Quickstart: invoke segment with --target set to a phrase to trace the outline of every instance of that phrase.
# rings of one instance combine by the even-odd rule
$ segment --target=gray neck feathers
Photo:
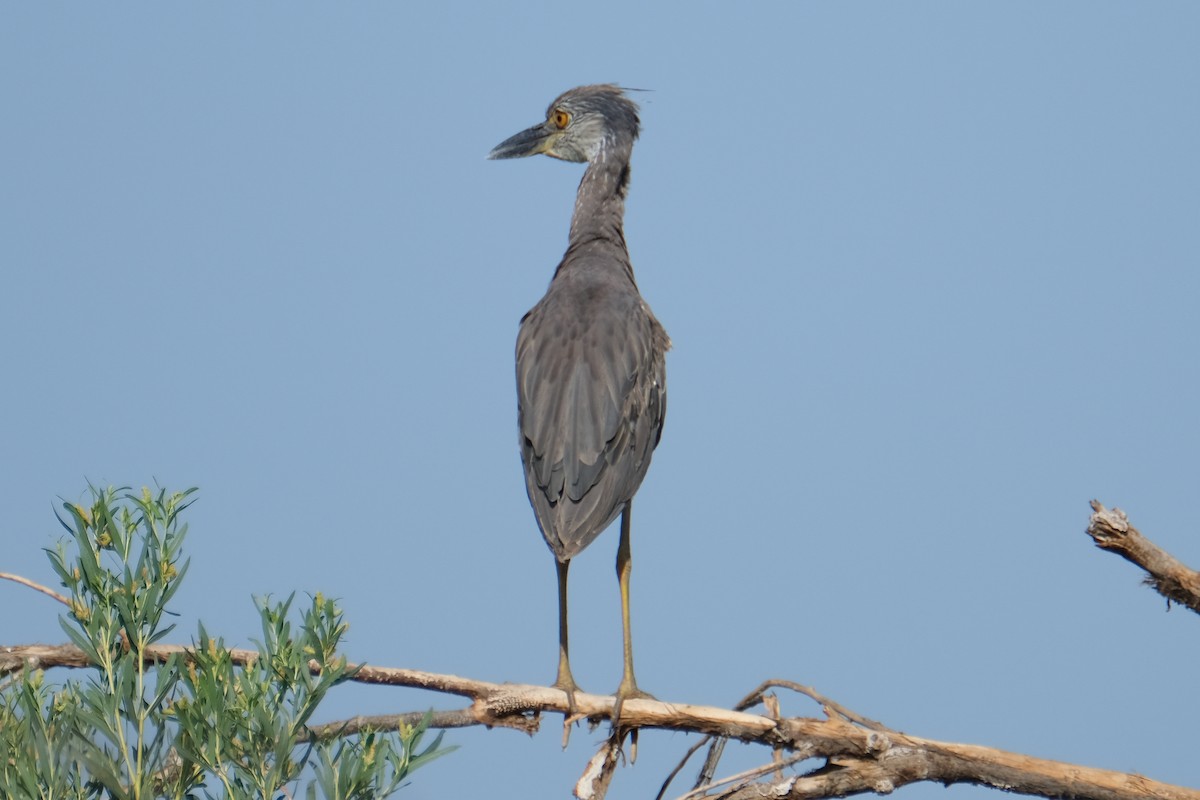
[[[602,240],[616,245],[624,253],[626,249],[623,231],[624,202],[629,182],[629,161],[632,149],[632,141],[622,141],[617,138],[604,138],[591,160],[579,186],[568,240],[572,249],[597,240]]]

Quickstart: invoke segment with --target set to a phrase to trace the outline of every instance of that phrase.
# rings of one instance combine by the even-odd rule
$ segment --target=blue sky
[[[539,299],[562,252],[580,167],[546,159],[487,162],[490,147],[541,118],[548,101],[575,84],[612,81],[646,90],[625,228],[640,287],[676,344],[668,359],[669,416],[634,519],[634,625],[639,683],[665,700],[730,705],[768,676],[807,682],[853,709],[914,734],[991,745],[1195,785],[1193,666],[1200,660],[1200,621],[1138,586],[1139,572],[1093,548],[1084,533],[1091,497],[1125,508],[1144,532],[1185,561],[1200,565],[1193,518],[1198,482],[1200,179],[1200,8],[1191,3],[826,3],[429,5],[394,4],[10,5],[0,12],[1,350],[4,381],[0,435],[4,570],[51,582],[42,548],[56,541],[55,503],[84,497],[86,482],[201,488],[190,514],[192,571],[175,604],[184,632],[196,623],[244,644],[257,630],[251,595],[322,591],[344,600],[352,659],[504,681],[546,683],[554,679],[556,628],[553,562],[527,505],[516,444],[513,349],[519,317]],[[447,735],[463,749],[416,774],[407,798],[465,796],[483,778],[498,797],[565,797],[602,734],[579,729],[563,754],[556,718],[536,738],[474,729]],[[572,566],[572,666],[585,690],[610,693],[621,677],[613,530]],[[0,586],[4,644],[61,639],[51,602],[15,586]],[[618,774],[613,796],[648,797],[693,738],[647,732],[636,765]],[[416,692],[350,689],[338,695],[329,717],[453,705]],[[731,747],[724,773],[754,765],[767,755]],[[947,790],[923,785],[904,794],[943,797]],[[789,696],[784,713],[817,713]]]

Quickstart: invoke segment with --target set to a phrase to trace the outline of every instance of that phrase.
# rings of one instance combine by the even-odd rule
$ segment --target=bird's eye
[[[568,112],[561,110],[555,110],[551,116],[551,120],[556,127],[561,130],[566,128],[570,122],[571,117]]]

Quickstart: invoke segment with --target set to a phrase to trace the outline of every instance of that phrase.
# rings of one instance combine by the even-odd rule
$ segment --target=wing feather
[[[560,561],[571,558],[593,541],[620,513],[640,485],[661,432],[666,400],[664,356],[670,341],[635,289],[631,291],[595,290],[556,293],[553,288],[522,321],[517,344],[517,376],[520,440],[528,493],[544,537]]]

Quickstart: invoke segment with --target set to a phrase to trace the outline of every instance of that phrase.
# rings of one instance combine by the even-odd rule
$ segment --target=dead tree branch
[[[1175,602],[1200,614],[1200,573],[1188,567],[1150,541],[1128,522],[1126,514],[1118,508],[1107,509],[1096,499],[1090,502],[1093,510],[1087,532],[1101,549],[1116,553],[1148,572],[1144,582],[1153,588],[1170,602]]]
[[[620,725],[587,764],[575,792],[583,800],[602,800],[621,758],[625,736],[645,728],[701,733],[706,738],[690,750],[687,757],[712,742],[697,785],[683,796],[687,800],[793,800],[841,797],[862,793],[887,794],[902,786],[919,782],[975,784],[1032,796],[1086,800],[1200,800],[1200,790],[1161,783],[1142,776],[1058,762],[982,746],[937,741],[903,733],[853,711],[797,682],[770,679],[751,692],[733,710],[632,698],[623,704]],[[561,713],[567,719],[611,720],[615,698],[576,692],[572,710],[563,691],[550,687],[497,683],[417,670],[354,664],[348,681],[415,688],[466,698],[469,706],[433,712],[430,727],[502,726],[532,734],[538,731],[542,712]],[[1109,510],[1095,500],[1088,533],[1100,548],[1115,552],[1148,572],[1147,582],[1168,599],[1200,613],[1200,575],[1141,536],[1119,509]],[[0,678],[26,669],[85,668],[93,666],[74,644],[0,647]],[[408,713],[359,717],[309,728],[310,739],[345,737],[367,729],[392,730],[418,722],[425,714]],[[719,779],[714,776],[727,738],[764,745],[770,752],[761,767]],[[787,689],[804,695],[821,705],[825,719],[783,716],[773,689]],[[145,660],[156,664],[173,656],[192,657],[192,648],[155,644],[144,651]],[[235,649],[229,652],[233,663],[246,667],[259,657],[256,651]],[[69,604],[66,598],[20,577],[0,572],[0,579],[14,580]],[[821,760],[818,767],[799,773],[801,761]],[[768,715],[749,713],[750,707],[765,705]],[[308,667],[317,674],[323,667],[313,660]]]
[[[663,729],[698,733],[761,744],[786,754],[781,762],[767,757],[764,769],[713,782],[689,796],[733,800],[768,797],[790,799],[839,797],[862,792],[887,793],[914,782],[970,783],[1041,797],[1071,797],[1086,800],[1200,800],[1200,791],[1162,783],[1140,776],[1041,759],[987,747],[937,741],[900,733],[843,708],[806,687],[787,681],[768,681],[746,697],[746,705],[758,702],[769,687],[791,688],[818,699],[826,710],[827,718],[784,717],[776,719],[743,711],[642,699],[627,700],[622,709],[622,729],[603,745],[576,788],[581,797],[601,798],[620,755],[620,740],[631,729]],[[358,668],[350,680],[383,685],[411,687],[469,698],[472,704],[459,710],[434,712],[433,727],[489,726],[511,728],[532,734],[538,730],[541,712],[569,713],[565,694],[551,687],[497,683],[415,670],[364,665]],[[25,668],[89,667],[83,652],[72,645],[27,645],[0,648],[0,675]],[[312,729],[314,736],[348,735],[364,728],[393,729],[418,718],[404,714],[352,719]],[[576,693],[577,713],[594,720],[610,717],[614,697]],[[177,646],[154,646],[147,651],[147,659],[156,662],[191,649]],[[824,759],[824,765],[804,774],[788,774],[794,765],[806,759]],[[254,651],[233,650],[233,661],[246,665],[258,657]]]

